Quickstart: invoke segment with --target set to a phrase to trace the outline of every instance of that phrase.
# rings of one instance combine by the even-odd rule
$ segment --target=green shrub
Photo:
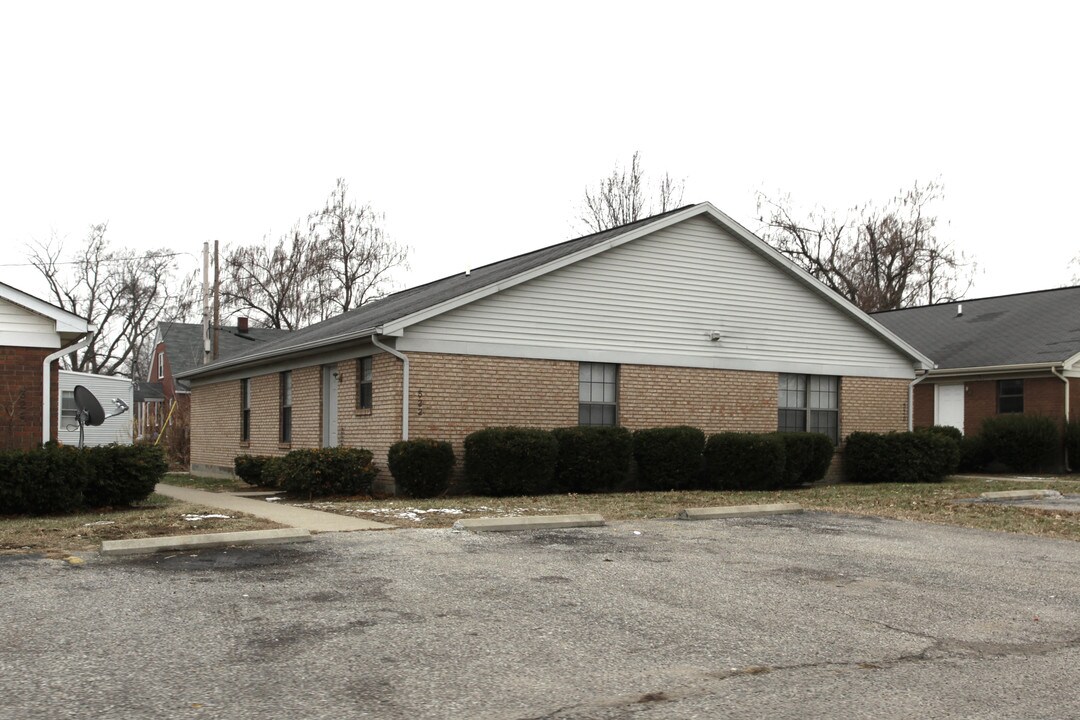
[[[925,432],[894,432],[885,434],[856,432],[848,436],[844,454],[844,468],[848,481],[859,483],[906,483],[939,482],[956,469],[959,461],[959,445],[952,439],[942,434]]]
[[[84,453],[75,448],[50,443],[42,447],[27,451],[21,450],[0,451],[0,515],[30,514],[41,515],[73,512],[84,507],[84,491],[86,484],[86,461]]]
[[[1068,462],[1073,472],[1080,472],[1080,420],[1073,419],[1065,428],[1065,443],[1068,455]]]
[[[455,461],[452,445],[448,442],[422,438],[396,442],[390,447],[388,455],[388,466],[395,481],[396,489],[408,497],[427,498],[436,496],[445,492],[449,485],[450,477]]]
[[[1061,438],[1057,424],[1047,416],[1008,414],[985,419],[980,433],[987,447],[990,459],[1016,472],[1030,472],[1053,468],[1060,462]]]
[[[255,456],[244,454],[234,458],[234,473],[242,480],[250,485],[274,489],[278,487],[276,473],[266,471],[267,466],[278,459],[267,456]]]
[[[722,433],[709,436],[704,446],[704,488],[716,490],[773,490],[785,485],[785,443],[775,434]]]
[[[625,485],[628,477],[633,446],[631,432],[623,427],[575,426],[556,429],[552,432],[558,444],[558,452],[555,474],[555,485],[559,492],[587,493],[612,491]]]
[[[984,439],[978,435],[965,435],[960,444],[960,459],[958,469],[963,472],[978,472],[984,470],[991,460],[989,449]]]
[[[918,428],[914,432],[927,433],[931,433],[941,435],[952,439],[958,443],[962,442],[964,436],[961,430],[952,426],[935,425]]]
[[[785,468],[783,488],[795,488],[822,480],[830,468],[835,448],[829,436],[822,433],[804,432],[785,432],[775,434],[785,444]]]
[[[311,498],[338,495],[347,496],[365,494],[370,494],[377,471],[373,462],[373,455],[370,451],[358,448],[337,447],[332,448],[292,450],[274,463],[264,463],[262,474],[275,476],[280,488],[293,495]]]
[[[701,473],[705,436],[701,430],[690,426],[676,426],[639,430],[633,433],[633,454],[637,463],[639,480],[645,489],[654,490],[685,489],[693,487],[698,483]]]
[[[544,494],[554,491],[554,477],[559,445],[551,432],[535,429],[512,427],[496,427],[477,431],[466,437],[464,444],[464,474],[470,493],[495,496]]]
[[[157,483],[161,481],[168,469],[168,463],[163,449],[152,445],[111,445],[83,449],[86,464],[86,484],[84,492],[84,505],[88,507],[124,506],[144,500],[152,494]]]

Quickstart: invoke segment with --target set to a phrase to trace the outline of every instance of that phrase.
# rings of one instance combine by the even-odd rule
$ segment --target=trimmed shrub
[[[398,491],[407,496],[419,498],[428,498],[442,494],[447,490],[455,460],[452,445],[448,442],[422,438],[396,442],[390,447],[388,455],[388,465]]]
[[[168,469],[168,463],[164,449],[150,445],[111,445],[86,448],[82,451],[86,462],[86,484],[84,492],[84,505],[90,507],[123,506],[144,500],[152,494],[157,483],[161,481]]]
[[[731,433],[722,433],[709,436],[703,449],[705,488],[716,490],[771,490],[784,485],[786,454],[784,441],[773,434]]]
[[[960,443],[960,459],[958,469],[963,472],[974,472],[983,471],[991,461],[989,449],[984,439],[978,435],[965,435]]]
[[[276,459],[269,456],[255,456],[244,454],[234,458],[234,473],[242,480],[251,485],[260,487],[277,488],[277,478],[273,472],[266,473],[267,464]]]
[[[794,488],[823,480],[831,464],[835,449],[831,439],[823,433],[805,432],[786,432],[774,434],[784,443],[786,457],[783,487]]]
[[[1015,472],[1029,472],[1052,468],[1058,464],[1061,447],[1061,437],[1056,423],[1047,416],[1008,414],[985,419],[980,434],[987,447],[991,461],[1000,463]]]
[[[576,426],[555,429],[552,433],[559,444],[555,475],[555,485],[560,492],[589,493],[611,491],[624,485],[628,477],[633,448],[632,436],[629,430],[621,427]]]
[[[936,433],[893,432],[885,434],[856,432],[848,436],[844,454],[844,466],[848,481],[859,483],[907,483],[940,482],[950,473],[955,471],[959,461],[959,445],[949,437]]]
[[[558,444],[553,434],[545,430],[514,427],[485,428],[467,436],[464,443],[464,472],[469,491],[475,494],[497,496],[545,494],[554,491],[554,475],[558,452]]]
[[[1071,420],[1065,429],[1065,443],[1068,455],[1068,461],[1071,468],[1074,472],[1080,472],[1080,420]]]
[[[14,515],[19,514],[42,515],[74,512],[84,506],[84,489],[86,485],[86,462],[84,453],[74,448],[50,443],[42,447],[27,451],[17,450],[0,451],[0,515]]]
[[[637,463],[639,480],[645,489],[655,490],[684,489],[694,487],[698,482],[701,474],[705,435],[700,429],[688,426],[676,426],[639,430],[633,433],[633,454]]]
[[[355,448],[336,447],[332,448],[292,450],[269,467],[264,462],[263,475],[276,475],[280,488],[291,494],[310,498],[336,495],[349,496],[370,493],[377,471],[373,462],[373,454],[367,450]]]
[[[956,443],[961,443],[964,437],[962,431],[955,427],[951,426],[934,425],[926,427],[918,428],[914,432],[927,433],[931,433],[941,435],[953,439]]]

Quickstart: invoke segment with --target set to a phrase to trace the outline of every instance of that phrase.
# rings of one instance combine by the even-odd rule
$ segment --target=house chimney
[[[246,317],[237,317],[237,329],[240,334],[248,334],[249,330],[249,319]]]

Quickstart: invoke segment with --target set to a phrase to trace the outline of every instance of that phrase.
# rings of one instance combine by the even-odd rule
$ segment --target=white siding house
[[[130,378],[119,376],[108,376],[59,370],[59,385],[61,397],[58,419],[58,440],[65,445],[77,446],[79,441],[79,428],[75,416],[74,387],[81,384],[91,391],[101,404],[107,416],[116,410],[114,399],[119,397],[130,409],[133,405],[133,386]],[[132,430],[133,426],[131,410],[108,419],[100,426],[85,428],[85,446],[98,446],[114,443],[131,445],[133,438]]]

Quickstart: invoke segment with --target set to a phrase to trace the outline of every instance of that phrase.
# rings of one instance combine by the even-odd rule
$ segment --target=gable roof
[[[60,307],[4,283],[0,282],[0,298],[20,306],[32,312],[55,321],[56,332],[63,334],[84,334],[97,329],[84,318],[83,318]]]
[[[203,327],[201,323],[164,322],[159,324],[157,332],[157,340],[165,344],[165,350],[173,376],[200,368],[202,364],[204,350],[203,339]],[[249,327],[248,333],[240,333],[236,325],[221,326],[218,338],[219,346],[219,361],[249,352],[255,347],[287,335],[289,331],[271,328]],[[181,381],[176,384],[183,390],[189,389],[187,384]]]
[[[1080,355],[1080,286],[931,305],[877,313],[873,317],[883,325],[935,359],[939,370],[981,368],[1036,364],[1074,364]]]
[[[408,326],[505,289],[695,216],[706,215],[728,229],[739,239],[802,282],[918,364],[932,366],[929,359],[822,284],[708,202],[682,207],[607,230],[566,241],[392,294],[330,319],[304,328],[238,356],[222,360],[184,373],[185,378],[214,373],[229,368],[240,367],[376,335],[401,335]]]

